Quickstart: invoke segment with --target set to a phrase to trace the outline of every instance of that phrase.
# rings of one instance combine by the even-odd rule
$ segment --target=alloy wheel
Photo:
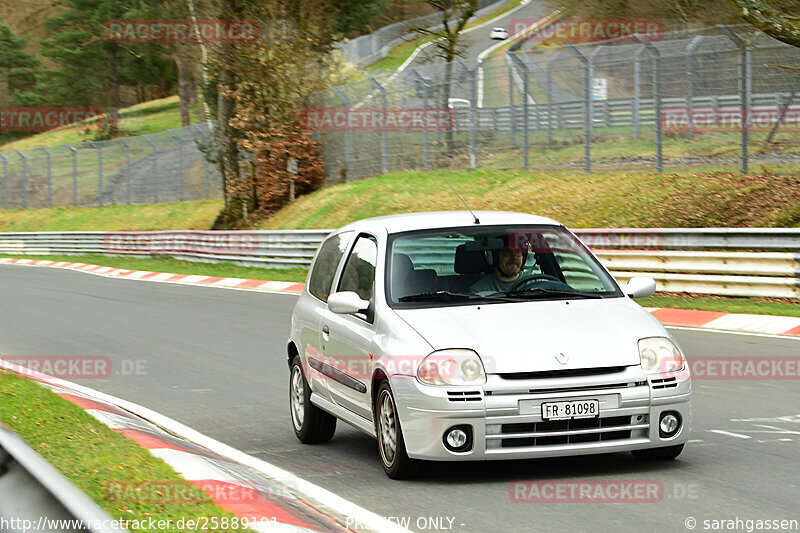
[[[305,392],[302,373],[299,366],[294,366],[292,371],[291,386],[291,393],[290,397],[292,421],[296,430],[301,430],[305,416]]]
[[[385,464],[392,465],[395,459],[397,450],[397,421],[395,407],[391,395],[388,391],[384,390],[381,394],[380,403],[379,419],[380,439],[380,451]]]

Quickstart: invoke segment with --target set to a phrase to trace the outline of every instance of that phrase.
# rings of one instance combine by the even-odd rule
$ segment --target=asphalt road
[[[540,0],[532,0],[527,5],[518,10],[504,16],[488,25],[464,33],[462,37],[465,48],[463,49],[464,55],[463,60],[465,64],[472,65],[476,64],[479,54],[486,49],[499,43],[499,40],[493,40],[489,37],[492,27],[503,27],[509,30],[509,37],[517,31],[510,24],[520,21],[525,22],[524,26],[528,26],[537,20],[549,14],[552,10],[547,8]],[[416,67],[430,62],[433,47],[429,46],[425,49],[410,63],[408,67]]]
[[[409,517],[411,530],[471,532],[498,531],[686,532],[686,518],[697,519],[696,531],[704,531],[703,520],[800,519],[800,414],[798,381],[695,381],[693,439],[679,459],[667,464],[641,463],[626,454],[510,462],[429,464],[417,480],[398,482],[387,479],[380,466],[375,441],[341,423],[329,445],[305,446],[296,441],[289,423],[287,393],[288,371],[283,353],[294,296],[110,279],[62,270],[0,265],[0,352],[5,356],[65,355],[101,355],[111,357],[113,373],[108,379],[85,379],[76,382],[154,409],[229,445],[291,471],[385,517]],[[653,480],[663,485],[664,498],[658,503],[516,503],[510,499],[509,486],[516,480],[582,480],[586,479]],[[689,358],[716,356],[798,356],[800,341],[705,332],[675,331]],[[426,517],[447,517],[439,528],[432,528]],[[141,372],[127,375],[137,363]]]

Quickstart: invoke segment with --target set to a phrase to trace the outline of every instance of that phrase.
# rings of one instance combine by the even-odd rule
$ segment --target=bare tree
[[[800,47],[800,17],[786,13],[772,7],[762,0],[728,0],[743,18],[760,30],[776,39],[796,47]]]
[[[225,202],[225,211],[232,210],[235,214],[243,208],[243,204],[231,195],[230,187],[239,180],[240,170],[238,152],[234,130],[229,124],[235,113],[235,103],[230,96],[235,89],[237,80],[232,67],[236,51],[233,43],[227,41],[220,44],[217,110],[217,141],[219,148],[219,167],[222,175],[223,191]],[[220,13],[223,19],[233,20],[241,18],[242,6],[238,0],[221,0]]]
[[[432,56],[446,61],[445,82],[442,99],[442,107],[447,107],[450,98],[453,68],[453,63],[456,58],[464,57],[465,44],[462,37],[462,32],[469,19],[473,17],[477,11],[477,0],[422,0],[442,14],[442,29],[432,30],[424,28],[415,28],[416,33],[434,37],[434,51]],[[448,130],[446,136],[447,151],[451,150],[453,146],[453,130]]]

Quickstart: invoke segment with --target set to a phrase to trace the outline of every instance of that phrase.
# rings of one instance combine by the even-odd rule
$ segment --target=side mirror
[[[361,299],[356,292],[348,291],[332,293],[328,299],[328,306],[331,311],[338,314],[352,314],[362,312],[366,312],[369,305],[369,301]]]
[[[656,283],[654,279],[644,276],[636,276],[631,278],[625,286],[623,290],[626,295],[632,298],[644,298],[652,296],[656,289]]]

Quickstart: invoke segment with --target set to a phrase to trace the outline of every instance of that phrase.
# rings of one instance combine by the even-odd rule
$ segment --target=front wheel
[[[387,381],[383,381],[378,389],[375,413],[378,444],[382,463],[385,473],[392,479],[404,479],[412,476],[416,470],[416,462],[407,456],[402,429],[391,389]]]
[[[316,407],[310,401],[311,390],[303,374],[300,357],[296,356],[292,363],[290,376],[289,391],[290,414],[294,431],[298,439],[305,444],[323,443],[328,441],[333,437],[336,427],[337,418]]]
[[[674,459],[680,455],[685,445],[683,444],[673,446],[636,450],[631,452],[637,459],[653,461],[661,461]]]

